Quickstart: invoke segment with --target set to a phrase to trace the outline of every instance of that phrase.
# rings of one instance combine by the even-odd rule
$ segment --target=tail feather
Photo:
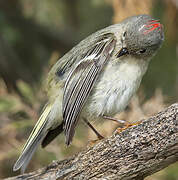
[[[50,130],[47,134],[43,140],[41,144],[42,146],[42,148],[44,148],[56,138],[59,134],[63,132],[63,121],[61,124],[54,129]]]
[[[31,133],[26,143],[23,148],[21,155],[16,162],[13,168],[13,171],[15,171],[21,168],[21,171],[23,174],[28,164],[32,157],[38,146],[42,141],[46,135],[47,133],[46,129],[48,120],[49,114],[51,111],[51,105],[47,105],[45,109],[39,119],[37,123]]]
[[[22,157],[21,160],[22,158],[21,164],[22,162],[21,167],[21,173],[23,174],[25,172],[26,168],[28,165],[32,157],[38,146],[41,142],[44,136],[45,135],[40,135],[42,136],[39,136],[33,144],[34,145],[30,145],[32,146],[28,149],[28,152],[27,150],[24,156],[24,160]]]

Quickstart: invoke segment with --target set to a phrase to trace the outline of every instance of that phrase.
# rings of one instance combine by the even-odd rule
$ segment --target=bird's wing
[[[73,137],[76,124],[77,124],[78,118],[86,100],[90,93],[95,83],[100,72],[104,66],[107,60],[111,57],[111,53],[112,53],[115,47],[116,42],[115,38],[113,34],[106,34],[103,38],[98,41],[94,46],[90,48],[80,61],[76,64],[75,68],[73,68],[69,74],[65,83],[63,101],[63,114],[64,126],[64,130],[66,137],[66,144],[69,145],[72,140]]]

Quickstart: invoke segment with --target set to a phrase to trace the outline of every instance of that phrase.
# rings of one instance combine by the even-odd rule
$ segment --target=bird
[[[23,148],[20,156],[13,167],[13,172],[21,169],[21,173],[24,173],[35,151],[40,144],[45,147],[60,134],[64,132],[66,145],[70,145],[74,136],[76,127],[80,119],[84,118],[89,122],[95,119],[100,120],[105,116],[112,117],[116,114],[124,110],[128,104],[131,98],[136,92],[141,82],[143,75],[146,73],[150,60],[160,48],[164,39],[163,25],[159,21],[154,19],[149,15],[141,14],[142,15],[131,16],[119,23],[109,26],[94,33],[83,40],[56,62],[49,72],[46,81],[46,89],[48,100],[41,114],[26,143]]]

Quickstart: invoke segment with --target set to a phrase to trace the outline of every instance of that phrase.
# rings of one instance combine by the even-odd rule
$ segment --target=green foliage
[[[0,112],[5,112],[3,111],[8,112],[10,112],[14,106],[15,105],[15,101],[11,98],[9,99],[6,97],[0,97]]]

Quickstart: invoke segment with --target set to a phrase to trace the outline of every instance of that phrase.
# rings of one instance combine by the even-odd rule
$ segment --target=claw
[[[105,138],[103,136],[99,138],[98,136],[98,139],[89,141],[89,144],[88,142],[89,146],[93,147],[95,144],[96,144],[101,140]]]
[[[117,133],[120,133],[125,130],[129,128],[130,127],[135,126],[141,123],[141,121],[137,121],[139,122],[131,123],[125,122],[124,127],[120,128],[117,128]]]

